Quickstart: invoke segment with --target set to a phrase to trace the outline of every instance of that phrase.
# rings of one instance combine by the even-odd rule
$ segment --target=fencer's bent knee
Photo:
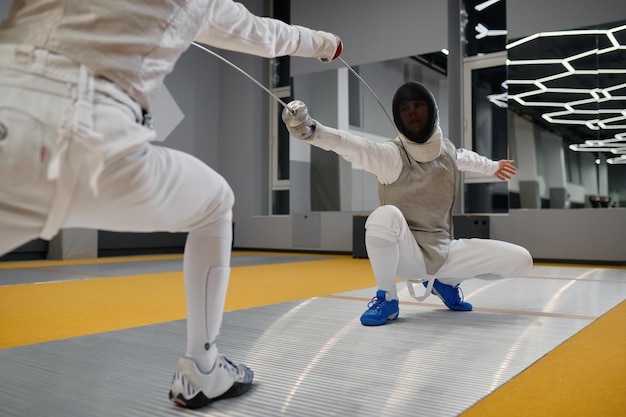
[[[194,229],[189,232],[189,236],[206,238],[207,237],[214,237],[226,239],[232,242],[232,210],[229,210],[226,214],[217,220],[207,225]]]
[[[187,220],[186,227],[187,231],[198,229],[211,224],[227,216],[232,219],[232,209],[234,205],[235,198],[233,190],[225,179],[217,174],[209,178],[209,187],[204,194],[201,194],[200,203],[196,205],[196,210],[193,214],[192,218]]]
[[[232,210],[235,200],[234,192],[228,182],[221,176],[217,176],[216,178],[211,178],[211,199],[210,203],[206,205],[207,214],[209,217],[211,222],[225,215]]]
[[[219,186],[219,190],[218,194],[221,195],[220,201],[221,201],[223,207],[228,209],[229,212],[234,206],[235,198],[234,192],[231,187],[229,183],[224,178],[220,176]]]
[[[516,265],[519,270],[516,274],[518,276],[524,276],[528,274],[531,270],[533,266],[533,259],[529,251],[521,246],[517,246],[517,261]]]
[[[390,205],[385,205],[377,208],[370,214],[365,224],[366,236],[372,236],[391,241],[397,241],[406,225],[406,221],[401,211],[396,206]]]
[[[518,277],[526,276],[531,270],[533,266],[533,259],[529,251],[523,247],[512,243],[504,242],[496,242],[501,246],[502,250],[498,256],[499,260],[503,263],[503,275],[507,276]]]

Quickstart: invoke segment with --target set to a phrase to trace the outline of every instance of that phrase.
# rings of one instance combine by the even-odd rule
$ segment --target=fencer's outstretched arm
[[[492,175],[499,179],[504,181],[509,180],[512,176],[516,174],[516,169],[513,164],[514,160],[504,160],[494,161],[475,152],[463,148],[459,148],[456,153],[457,155],[457,165],[459,170],[480,173],[486,175]]]
[[[323,62],[329,62],[339,57],[342,51],[342,43],[339,37],[330,33],[311,29],[296,25],[290,25],[277,19],[256,16],[247,10],[242,4],[229,0],[212,0],[202,29],[195,38],[196,41],[220,48],[269,58],[288,55],[306,57],[314,57]]]
[[[310,117],[306,106],[303,102],[295,100],[289,103],[283,111],[282,116],[286,126],[292,136],[322,149],[335,152],[348,161],[358,164],[367,171],[374,174],[382,184],[390,184],[396,181],[400,174],[402,167],[402,163],[398,148],[390,142],[376,143],[364,138],[353,135],[348,132],[327,127]],[[459,148],[456,152],[456,160],[459,170],[480,173],[486,175],[492,175],[501,180],[508,180],[517,172],[511,160],[494,161],[467,149]]]
[[[365,138],[353,135],[348,132],[328,127],[311,118],[304,103],[296,100],[289,103],[282,113],[282,118],[291,136],[304,141],[312,145],[328,151],[333,151],[346,160],[359,165],[365,170],[377,176],[378,181],[384,184],[391,184],[398,178],[402,169],[402,160],[397,146],[390,142],[376,143]]]

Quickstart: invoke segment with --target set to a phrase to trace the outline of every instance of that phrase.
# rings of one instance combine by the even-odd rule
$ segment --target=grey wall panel
[[[535,259],[549,260],[592,261],[605,261],[626,264],[626,236],[622,227],[626,222],[626,209],[532,209],[511,210],[507,216],[490,216],[490,238],[511,242],[526,247]]]
[[[552,187],[549,189],[550,195],[550,208],[558,208],[562,209],[567,208],[568,200],[568,194],[566,188],[556,187]]]
[[[320,213],[295,213],[291,215],[293,223],[292,236],[293,246],[298,249],[308,249],[319,250],[321,246],[321,218]]]
[[[218,129],[220,117],[219,76],[219,60],[196,47],[192,47],[182,55],[174,71],[165,78],[165,85],[169,92],[184,115],[183,119],[161,145],[192,154],[215,168],[218,164],[219,159],[218,150]],[[160,120],[171,116],[166,112],[155,113],[155,123],[157,128]]]
[[[598,24],[623,20],[626,15],[626,2],[619,0],[597,0],[593,1],[583,0],[570,0],[566,1],[558,0],[518,0],[516,1],[507,1],[506,5],[508,37],[510,39],[516,39],[541,32],[580,28]]]
[[[318,0],[314,1],[291,1],[291,23],[331,32],[339,36],[344,44],[343,57],[351,66],[437,51],[447,47],[447,5],[445,1],[410,0],[364,1],[360,0]],[[293,58],[292,63],[292,74],[295,75],[323,70],[328,67],[338,67],[344,65],[339,62],[324,64],[303,58]]]
[[[327,151],[320,148],[315,147],[311,149],[311,209],[314,211],[341,211],[339,177],[339,162],[340,158],[336,153]]]
[[[344,211],[340,212],[324,212],[320,213],[322,222],[321,229],[321,244],[323,250],[346,252],[352,252],[352,219],[355,214],[369,214],[369,213],[350,211]]]
[[[538,181],[519,181],[519,187],[521,206],[523,208],[527,208],[536,209],[541,208],[541,203],[540,186]]]
[[[375,175],[361,169],[353,169],[351,177],[352,179],[352,192],[351,194],[352,200],[351,204],[352,210],[365,211],[371,211],[379,206],[379,202],[377,188],[377,180]]]
[[[290,183],[290,210],[292,213],[305,212],[311,211],[311,198],[310,175],[311,166],[309,162],[297,161],[290,161],[290,172],[291,176]]]
[[[62,260],[67,259],[89,259],[98,257],[98,231],[94,230],[79,228],[67,228],[61,230],[54,238],[50,240],[49,249],[47,256],[48,259]]]

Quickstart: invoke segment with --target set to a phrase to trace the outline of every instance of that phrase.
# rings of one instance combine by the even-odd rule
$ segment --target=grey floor
[[[403,284],[399,284],[401,303],[400,319],[386,326],[371,328],[361,326],[358,319],[375,288],[226,313],[219,342],[221,352],[250,366],[255,372],[255,383],[250,393],[240,398],[220,401],[198,411],[178,409],[166,399],[175,362],[185,347],[185,322],[177,321],[33,345],[0,350],[0,416],[44,416],[48,417],[165,416],[456,416],[514,376],[626,298],[626,270],[615,268],[535,265],[529,277],[496,281],[469,280],[463,286],[466,299],[474,304],[475,311],[468,313],[448,312],[434,296],[420,304],[410,298]],[[132,274],[176,270],[181,261],[154,261],[142,265],[106,264],[19,270],[29,282],[82,278],[98,274]],[[233,262],[256,264],[295,260],[262,256],[258,259],[233,257]],[[16,270],[0,270],[0,285],[13,285]]]

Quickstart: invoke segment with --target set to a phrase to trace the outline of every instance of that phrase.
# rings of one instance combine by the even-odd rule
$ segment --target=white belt
[[[94,196],[98,196],[98,181],[104,168],[102,149],[103,135],[94,130],[94,102],[96,94],[104,94],[129,107],[135,115],[137,121],[141,122],[145,118],[140,105],[114,84],[107,80],[93,75],[88,68],[60,55],[28,45],[0,44],[0,64],[17,70],[40,75],[50,80],[45,87],[47,92],[70,98],[70,102],[58,123],[56,140],[50,152],[46,174],[48,180],[56,181],[55,195],[45,224],[40,234],[40,238],[50,240],[63,225],[73,199],[75,187],[78,181],[77,163],[88,169],[89,186]],[[29,85],[22,85],[24,89]]]
[[[94,79],[85,66],[80,66],[78,84],[71,104],[64,113],[63,119],[58,127],[58,133],[55,144],[51,150],[47,172],[47,179],[52,181],[56,180],[56,194],[49,214],[43,229],[40,233],[40,237],[47,240],[52,238],[62,226],[73,197],[73,193],[78,179],[72,167],[62,165],[67,161],[69,148],[75,146],[81,147],[81,157],[89,171],[89,185],[94,196],[98,196],[98,180],[104,168],[104,162],[101,143],[103,139],[102,135],[94,130],[93,122],[94,118],[93,106],[94,100]]]
[[[123,93],[112,84],[103,80],[96,80],[88,68],[59,55],[27,45],[0,44],[0,65],[49,79],[40,88],[46,92],[70,99],[60,118],[57,122],[57,137],[50,151],[46,175],[47,179],[55,182],[55,194],[44,225],[39,237],[50,240],[64,224],[74,193],[78,178],[77,168],[73,165],[79,163],[88,169],[89,185],[93,194],[98,196],[98,180],[104,168],[104,159],[102,153],[102,145],[103,136],[94,130],[94,101],[97,82],[99,89],[110,90],[124,100]],[[31,88],[29,78],[16,78],[12,84],[26,89]],[[135,111],[141,113],[138,104]]]
[[[103,136],[93,130],[93,118],[94,80],[85,67],[81,65],[76,94],[71,109],[68,113],[69,121],[66,117],[59,126],[57,139],[50,156],[47,174],[48,180],[57,180],[60,175],[62,160],[72,140],[84,148],[84,158],[89,170],[89,184],[94,195],[98,196],[98,179],[104,166],[101,150],[101,143]]]

